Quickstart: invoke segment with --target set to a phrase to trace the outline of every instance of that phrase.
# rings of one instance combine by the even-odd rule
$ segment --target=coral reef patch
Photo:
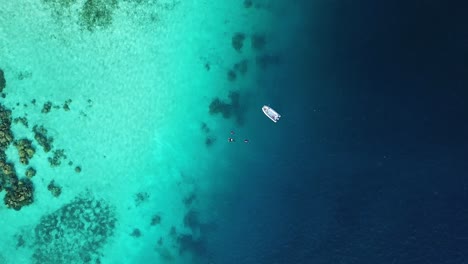
[[[258,55],[256,58],[256,65],[260,67],[261,69],[265,69],[269,66],[274,65],[276,65],[280,63],[280,57],[277,55],[268,54],[264,54],[262,55]]]
[[[151,220],[151,226],[153,226],[157,225],[161,223],[161,216],[159,214],[155,214],[155,216],[154,214]]]
[[[12,144],[17,148],[19,157],[20,159],[20,163],[24,165],[28,165],[29,163],[29,159],[31,159],[35,153],[35,149],[32,145],[32,142],[28,139],[24,138],[13,142],[15,143]]]
[[[228,103],[221,100],[217,97],[212,100],[209,106],[209,113],[213,115],[216,114],[220,114],[227,119],[234,115],[236,121],[238,125],[242,125],[244,122],[244,110],[240,106],[240,93],[237,91],[231,91],[228,96],[230,102]]]
[[[53,153],[52,157],[48,157],[48,161],[49,161],[51,167],[56,167],[60,165],[61,165],[62,159],[66,159],[67,157],[65,153],[64,149],[57,149],[53,151]]]
[[[52,102],[48,101],[46,102],[45,102],[41,111],[41,113],[49,113],[52,107]]]
[[[33,194],[34,190],[32,182],[28,179],[18,179],[15,168],[13,163],[7,162],[7,158],[5,151],[14,140],[13,134],[11,130],[11,124],[12,120],[11,115],[11,111],[0,105],[0,185],[0,191],[5,190],[6,194],[4,197],[4,204],[9,208],[19,211],[24,206],[30,205],[34,201]],[[34,151],[29,140],[24,139],[20,141],[22,143],[15,142],[23,159],[21,159],[23,164],[27,163],[29,158],[31,158],[34,153]]]
[[[30,167],[28,167],[25,172],[25,176],[30,179],[36,175],[36,170],[34,168]]]
[[[55,197],[61,196],[60,195],[62,191],[61,192],[61,187],[57,185],[56,185],[54,180],[53,180],[48,184],[47,188],[52,194]]]
[[[140,192],[136,194],[135,197],[134,196],[136,206],[138,206],[142,203],[146,202],[149,199],[150,195],[146,192]]]
[[[235,71],[241,74],[241,75],[245,75],[247,73],[248,67],[248,61],[247,59],[243,59],[237,63],[235,63],[233,67],[234,71]]]
[[[115,209],[104,200],[94,198],[89,194],[85,194],[75,199],[54,212],[42,217],[39,223],[34,229],[35,235],[33,261],[34,264],[54,263],[100,263],[100,251],[104,245],[113,234],[116,222]]]
[[[244,41],[246,37],[244,33],[236,32],[232,37],[231,42],[232,46],[237,52],[241,52],[242,49],[244,44]]]
[[[257,51],[263,50],[266,44],[266,37],[262,34],[256,33],[251,36],[251,45],[252,49],[256,50]]]
[[[24,125],[27,129],[29,126],[28,121],[26,117],[16,117],[13,119],[13,123],[16,124],[20,123]]]
[[[117,8],[117,0],[86,0],[82,8],[80,15],[80,22],[83,27],[90,31],[92,31],[98,28],[102,29],[107,28],[112,24],[112,16],[115,8]]]
[[[13,134],[11,130],[11,124],[12,120],[11,115],[11,111],[0,105],[0,150],[1,150],[5,151],[9,145],[10,145],[13,140]]]
[[[137,238],[141,237],[142,234],[140,230],[141,229],[135,228],[130,235],[133,237]]]
[[[7,207],[19,211],[23,206],[27,206],[33,202],[33,186],[32,182],[28,179],[20,179],[17,183],[12,185],[11,187],[6,189],[7,192],[4,198],[4,202]]]
[[[2,93],[4,88],[6,87],[6,81],[3,70],[1,68],[0,70],[0,93]]]
[[[40,126],[35,125],[33,128],[34,136],[35,140],[37,141],[39,145],[43,147],[44,152],[49,152],[52,148],[53,138],[47,136],[47,131],[42,125]]]

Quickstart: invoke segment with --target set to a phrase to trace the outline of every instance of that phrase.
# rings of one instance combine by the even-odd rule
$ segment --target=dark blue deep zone
[[[343,0],[339,1],[304,1],[293,4],[302,6],[301,23],[293,28],[287,28],[287,21],[299,18],[285,15],[279,19],[278,33],[290,39],[290,46],[283,50],[280,64],[269,68],[262,74],[263,84],[271,93],[270,103],[284,115],[280,123],[250,128],[261,134],[268,132],[280,145],[266,144],[268,138],[258,137],[265,154],[234,173],[239,181],[233,192],[220,199],[218,229],[207,238],[212,263],[280,263],[468,263],[468,120],[467,116],[468,90],[468,7],[446,1],[402,1]]]

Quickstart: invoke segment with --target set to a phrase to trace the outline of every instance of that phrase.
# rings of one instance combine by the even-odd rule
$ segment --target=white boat
[[[264,106],[263,105],[262,110],[266,116],[270,118],[272,121],[276,123],[280,119],[281,115],[276,112],[275,110],[268,106]]]

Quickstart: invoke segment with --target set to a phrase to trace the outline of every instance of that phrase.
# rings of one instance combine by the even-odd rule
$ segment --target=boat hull
[[[271,120],[276,123],[280,119],[281,115],[275,111],[275,110],[268,106],[264,106],[263,105],[262,110],[267,117]]]

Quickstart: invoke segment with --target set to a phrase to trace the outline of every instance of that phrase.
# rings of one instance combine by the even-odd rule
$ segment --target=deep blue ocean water
[[[277,125],[251,128],[252,131],[268,132],[277,145],[270,144],[266,150],[269,154],[247,164],[233,175],[240,179],[235,190],[220,202],[221,213],[218,220],[219,228],[209,236],[209,257],[213,263],[279,263],[468,263],[468,124],[467,120],[468,78],[468,6],[452,1],[296,1],[294,5],[301,5],[299,17],[286,14],[279,19],[277,34],[290,38],[289,45],[281,55],[280,63],[263,72],[261,89],[268,90],[270,103],[284,115]],[[288,21],[301,21],[298,27],[290,28]]]

